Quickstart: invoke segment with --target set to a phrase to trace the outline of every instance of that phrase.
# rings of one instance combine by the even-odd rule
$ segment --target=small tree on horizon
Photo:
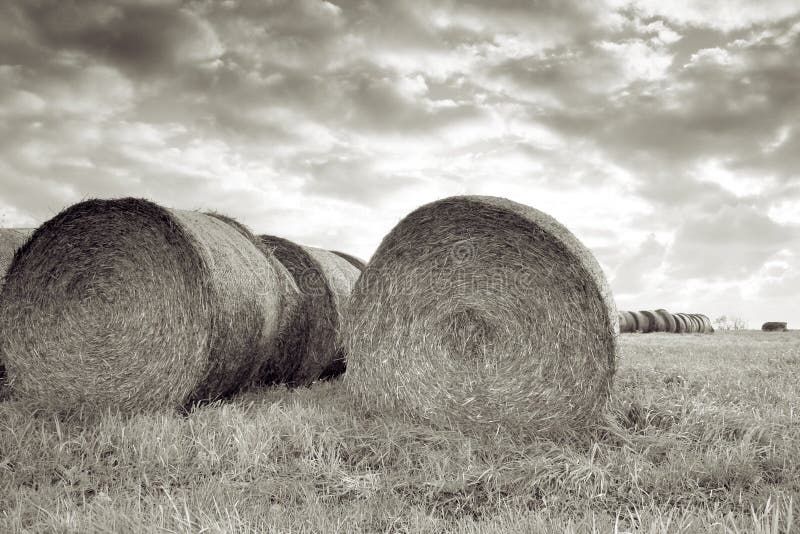
[[[735,331],[747,329],[747,322],[740,317],[736,316],[731,316],[724,315],[717,317],[714,321],[714,325],[717,330]]]

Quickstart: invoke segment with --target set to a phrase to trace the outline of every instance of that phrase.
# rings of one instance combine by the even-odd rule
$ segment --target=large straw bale
[[[262,239],[254,234],[248,227],[232,217],[216,212],[206,212],[211,216],[223,221],[232,226],[254,244],[265,256],[278,277],[278,281],[281,316],[277,341],[272,347],[271,353],[263,359],[263,366],[254,374],[254,382],[259,385],[283,383],[291,385],[291,375],[295,370],[300,353],[297,349],[295,338],[299,315],[305,314],[303,298],[292,274],[273,253],[273,248],[266,246]]]
[[[171,406],[184,406],[191,402],[222,397],[249,383],[271,352],[278,333],[281,312],[277,276],[264,254],[231,225],[201,213],[166,209],[145,200],[128,198],[115,200],[87,200],[65,210],[39,228],[17,254],[9,270],[0,301],[0,350],[6,357],[10,384],[15,394],[35,407],[59,411],[135,411]]]
[[[389,410],[425,420],[434,425],[474,432],[503,430],[530,435],[564,436],[584,432],[602,411],[609,395],[615,368],[617,311],[604,275],[592,254],[563,226],[543,212],[499,197],[452,197],[423,206],[404,218],[384,239],[355,286],[342,330],[348,355],[347,387],[360,406]]]
[[[771,332],[783,332],[787,331],[787,322],[780,322],[770,321],[763,323],[762,328],[761,326],[762,331]]]
[[[272,252],[291,274],[300,291],[300,303],[293,322],[282,339],[285,346],[283,364],[278,375],[267,375],[262,378],[266,382],[281,382],[293,385],[306,385],[320,378],[338,376],[344,372],[346,365],[344,353],[338,340],[342,311],[349,298],[353,286],[361,272],[345,259],[329,251],[312,247],[305,247],[279,237],[264,235],[259,237],[263,247]]]

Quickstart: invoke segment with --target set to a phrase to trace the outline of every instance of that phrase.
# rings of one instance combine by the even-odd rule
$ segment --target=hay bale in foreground
[[[787,331],[787,322],[766,322],[761,326],[762,331],[771,332],[783,332]]]
[[[355,267],[361,272],[366,268],[366,262],[363,260],[347,253],[335,250],[331,250],[332,253],[346,260]]]
[[[644,313],[635,311],[630,313],[634,314],[633,315],[635,320],[635,327],[634,331],[642,333],[649,333],[651,328],[650,323],[650,319]]]
[[[266,383],[278,382],[293,385],[306,385],[320,378],[338,376],[344,372],[346,365],[344,353],[338,340],[342,311],[361,272],[346,260],[329,251],[311,247],[304,247],[285,239],[274,236],[263,235],[258,238],[265,250],[269,250],[288,269],[299,289],[300,301],[298,310],[282,341],[284,345],[284,356],[276,371],[262,376],[262,381]]]
[[[377,407],[424,419],[436,426],[482,432],[507,431],[529,435],[561,436],[582,433],[597,419],[608,399],[615,370],[617,311],[604,275],[592,254],[565,228],[543,212],[499,197],[452,197],[420,207],[401,221],[384,239],[355,286],[342,330],[348,357],[348,371],[343,380],[360,406]]]
[[[643,314],[647,316],[650,324],[650,332],[666,332],[667,328],[667,324],[661,316],[661,315],[653,311],[642,311]]]
[[[664,309],[657,309],[654,313],[658,314],[661,318],[666,326],[664,331],[670,333],[677,333],[677,326],[676,321],[674,317],[671,313]]]
[[[18,252],[10,268],[0,301],[0,349],[6,356],[10,385],[16,395],[33,407],[63,412],[134,411],[174,406],[225,396],[250,381],[277,339],[280,316],[277,276],[264,255],[241,233],[224,222],[200,213],[166,209],[145,200],[128,198],[117,200],[92,200],[73,205],[44,224]]]

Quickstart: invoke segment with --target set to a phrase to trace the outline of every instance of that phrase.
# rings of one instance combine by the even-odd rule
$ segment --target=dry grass
[[[355,286],[343,329],[348,357],[348,371],[345,380],[357,401],[366,409],[394,410],[444,427],[528,435],[580,434],[597,419],[606,403],[614,371],[617,313],[602,272],[593,257],[560,223],[532,208],[494,197],[454,197],[423,206],[405,218],[385,238]]]
[[[203,406],[184,416],[172,413],[104,417],[91,427],[78,421],[34,416],[19,402],[0,403],[0,532],[266,532],[301,533],[415,532],[502,533],[510,532],[765,533],[797,532],[800,527],[800,337],[799,333],[721,332],[714,336],[622,335],[610,421],[585,444],[554,443],[546,440],[517,442],[486,436],[482,439],[431,428],[390,414],[352,409],[341,382],[320,383],[311,388],[253,390],[225,403]]]
[[[17,255],[0,298],[0,321],[4,334],[0,340],[0,351],[5,355],[10,388],[30,406],[58,412],[155,409],[225,396],[245,385],[274,349],[282,310],[277,288],[279,280],[262,253],[238,231],[221,221],[200,213],[165,209],[139,198],[108,201],[92,200],[72,206],[41,226]]]

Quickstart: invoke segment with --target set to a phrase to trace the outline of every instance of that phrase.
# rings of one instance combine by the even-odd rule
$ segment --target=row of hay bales
[[[621,333],[632,333],[636,332],[643,333],[661,332],[672,333],[696,333],[707,334],[714,333],[714,329],[709,318],[702,314],[693,314],[681,313],[673,314],[664,309],[660,309],[652,311],[618,311],[619,328]]]
[[[599,420],[610,394],[615,368],[618,318],[611,291],[595,258],[564,226],[538,210],[500,197],[452,197],[425,205],[408,215],[386,236],[368,264],[347,255],[302,246],[274,236],[253,236],[246,227],[221,215],[167,209],[141,199],[90,200],[68,208],[37,229],[15,254],[0,294],[0,359],[6,364],[12,393],[33,407],[62,412],[133,411],[186,406],[197,401],[221,398],[251,383],[307,384],[318,378],[345,372],[345,388],[356,407],[397,412],[448,428],[493,431],[502,428],[526,435],[562,436],[583,433]]]
[[[345,366],[337,335],[343,304],[360,273],[354,262],[329,251],[299,245],[270,236],[254,236],[246,227],[222,215],[167,209],[145,200],[128,198],[115,200],[90,200],[70,207],[42,225],[15,252],[0,293],[0,356],[11,392],[32,407],[62,412],[119,410],[130,411],[176,406],[223,397],[253,383],[307,384],[323,376],[339,375]]]

